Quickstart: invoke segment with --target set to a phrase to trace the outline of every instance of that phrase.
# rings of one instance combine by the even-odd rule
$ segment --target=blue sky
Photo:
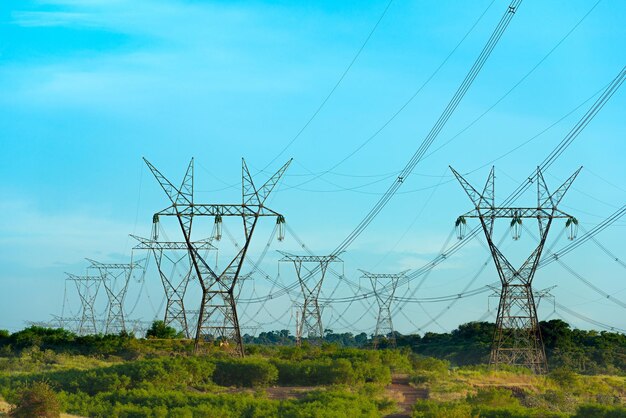
[[[0,155],[0,193],[4,216],[0,222],[0,279],[5,297],[0,305],[0,328],[20,329],[26,321],[46,320],[62,311],[65,271],[81,274],[87,265],[85,257],[111,262],[128,259],[133,243],[128,234],[149,235],[152,213],[167,205],[166,199],[142,161],[144,156],[178,182],[190,157],[195,157],[197,202],[239,202],[240,158],[245,157],[252,171],[262,180],[291,156],[295,160],[270,203],[314,253],[329,253],[360,221],[420,144],[465,75],[509,3],[500,1],[394,2],[337,89],[309,125],[283,154],[279,154],[304,126],[339,79],[386,8],[388,1],[267,2],[154,0],[28,0],[0,4],[0,127],[3,151]],[[392,201],[343,257],[348,279],[359,283],[358,269],[387,272],[419,268],[439,253],[458,215],[470,209],[470,202],[447,168],[450,164],[476,185],[482,184],[492,163],[497,169],[496,197],[505,198],[562,139],[626,62],[626,3],[619,1],[525,1],[468,93],[432,147],[433,154],[420,163]],[[625,92],[620,90],[545,176],[554,187],[581,165],[585,167],[561,206],[589,229],[625,203],[626,194]],[[536,288],[558,285],[553,292],[559,303],[606,324],[626,329],[622,308],[596,294],[561,267],[553,265],[537,273]],[[486,294],[462,300],[428,328],[428,318],[446,309],[446,304],[406,304],[393,320],[401,332],[448,330],[487,313]],[[478,240],[433,271],[418,291],[424,297],[457,294],[489,256]],[[606,292],[626,301],[625,270],[590,241],[566,257],[566,263]],[[372,330],[375,319],[375,301],[328,307],[323,315],[330,329]],[[128,304],[136,306],[131,316],[148,320],[159,314],[161,287],[153,270],[146,277],[146,286],[131,285]],[[244,307],[244,321],[270,329],[292,326],[289,297],[265,306]],[[476,22],[476,26],[437,74],[386,128],[356,153],[352,153],[390,118],[431,75]],[[597,238],[623,259],[626,219],[615,223]],[[275,249],[298,253],[299,245],[289,235],[283,244],[273,243],[263,268],[272,276],[278,275]],[[347,296],[356,291],[335,277],[328,277],[322,293]],[[270,282],[258,277],[243,287],[246,296],[272,293]],[[519,243],[506,239],[502,245],[520,260],[533,242]],[[464,130],[540,62],[525,80],[470,128]],[[252,256],[260,254],[273,225],[259,231]],[[491,263],[476,282],[477,287],[498,280]],[[555,250],[568,243],[555,228],[550,244]],[[288,266],[281,266],[279,279],[286,284],[295,280]],[[68,304],[76,311],[79,298],[68,288]],[[400,295],[411,294],[417,283],[397,289]],[[588,329],[591,325],[567,316],[574,325]],[[547,308],[539,312],[544,318],[555,314]],[[198,291],[191,288],[189,297],[192,305]],[[208,225],[199,235],[211,233]]]

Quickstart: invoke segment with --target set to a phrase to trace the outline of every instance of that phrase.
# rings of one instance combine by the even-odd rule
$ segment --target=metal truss
[[[457,218],[456,224],[464,227],[466,218],[478,218],[482,226],[502,285],[496,323],[496,328],[490,358],[490,364],[497,366],[501,364],[523,365],[538,373],[545,373],[547,369],[547,361],[538,322],[535,299],[532,289],[532,282],[553,220],[557,218],[574,219],[571,215],[559,210],[557,207],[579,172],[580,168],[572,175],[554,192],[549,191],[539,167],[536,172],[528,181],[537,183],[537,206],[533,208],[507,207],[495,207],[494,181],[495,177],[493,167],[481,194],[475,189],[456,171],[450,167],[476,208]],[[539,231],[539,244],[519,269],[514,268],[492,240],[494,221],[500,218],[511,218],[511,229],[515,230],[521,227],[522,219],[528,218],[537,220]],[[514,233],[514,239],[519,238],[519,233]]]
[[[151,250],[156,261],[157,267],[166,296],[166,306],[164,320],[165,326],[173,326],[183,332],[186,338],[191,338],[191,331],[184,302],[186,291],[193,274],[193,267],[189,260],[189,255],[186,242],[166,242],[130,235],[140,242],[133,249]],[[211,243],[210,239],[193,242],[194,247],[199,250],[212,250],[217,249]],[[178,267],[183,263],[187,263],[183,268]],[[153,237],[158,236],[154,232]]]
[[[134,270],[144,268],[137,263],[102,263],[91,259],[87,259],[91,264],[89,268],[97,269],[107,294],[108,300],[107,311],[107,315],[104,334],[117,334],[127,331],[125,322],[124,309],[124,302],[127,292],[130,279]]]
[[[360,269],[363,278],[369,279],[379,307],[379,309],[376,326],[373,339],[373,345],[376,349],[383,338],[389,347],[396,347],[396,340],[392,322],[391,306],[398,283],[399,279],[404,278],[408,270],[398,273],[393,274],[385,273],[371,273]],[[390,282],[389,284],[381,284],[381,281]]]
[[[293,262],[303,294],[303,302],[301,306],[301,319],[296,321],[296,341],[297,345],[301,344],[302,338],[306,335],[310,344],[320,344],[322,340],[324,333],[321,316],[321,312],[318,299],[322,284],[329,264],[335,262],[344,262],[335,255],[317,256],[313,255],[301,256],[290,254],[285,252],[279,251],[283,256],[278,262]],[[314,274],[319,274],[319,279],[312,284],[307,283]],[[314,267],[309,269],[302,263],[313,263]]]
[[[100,276],[94,275],[85,275],[81,276],[67,273],[65,274],[69,277],[65,280],[74,281],[81,303],[80,318],[77,318],[78,324],[75,331],[80,335],[97,334],[96,317],[94,308],[101,282]]]
[[[244,357],[244,352],[234,292],[259,217],[275,216],[279,221],[284,222],[282,215],[264,206],[265,201],[289,166],[291,159],[282,167],[265,183],[260,188],[255,186],[245,161],[242,158],[242,204],[199,204],[194,202],[193,189],[193,158],[190,162],[180,187],[175,186],[144,158],[146,163],[172,203],[168,208],[156,213],[153,217],[153,222],[159,222],[160,216],[175,216],[179,222],[194,270],[202,289],[202,299],[199,310],[195,340],[195,351],[198,352],[200,342],[218,338],[222,345],[230,347],[233,343],[233,348],[240,356]],[[193,219],[198,216],[213,217],[217,223],[221,223],[223,217],[238,217],[242,218],[245,237],[245,243],[224,270],[219,274],[211,268],[192,241],[192,231]]]
[[[558,285],[554,285],[547,288],[540,290],[534,290],[533,295],[536,302],[536,306],[537,310],[538,310],[542,300],[547,299],[552,300],[554,306],[555,304],[555,296],[550,292]],[[488,296],[490,298],[499,298],[501,294],[501,289],[495,286],[488,285],[488,287],[493,290],[493,293]]]

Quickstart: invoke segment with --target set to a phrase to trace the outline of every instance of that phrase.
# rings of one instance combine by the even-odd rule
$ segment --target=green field
[[[248,344],[246,359],[235,358],[225,347],[207,343],[200,354],[192,355],[192,341],[179,339],[137,339],[128,335],[79,337],[67,331],[32,327],[13,334],[0,332],[0,394],[10,405],[23,404],[39,382],[50,388],[43,396],[57,402],[60,411],[86,417],[374,417],[391,415],[425,417],[626,417],[626,342],[623,335],[572,330],[560,323],[552,323],[552,335],[544,330],[551,371],[547,376],[537,376],[522,368],[491,369],[482,363],[488,350],[485,345],[489,324],[465,324],[450,334],[434,334],[399,338],[399,348],[374,350],[363,339],[360,346],[348,347],[354,339],[348,335],[327,333],[323,346],[294,347],[289,340],[273,341],[265,334],[266,344]]]

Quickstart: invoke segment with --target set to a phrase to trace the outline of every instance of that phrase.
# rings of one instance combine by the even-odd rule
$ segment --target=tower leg
[[[547,362],[543,345],[531,284],[505,284],[502,288],[494,337],[490,358],[490,364],[496,366],[501,364],[526,366],[537,373],[545,373],[547,369]]]

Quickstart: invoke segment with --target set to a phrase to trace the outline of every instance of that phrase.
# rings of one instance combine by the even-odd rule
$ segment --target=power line
[[[403,169],[384,195],[378,201],[367,215],[333,252],[333,254],[337,254],[347,249],[352,242],[361,234],[386,205],[403,183],[405,179],[409,177],[412,171],[437,137],[470,87],[511,21],[521,1],[522,0],[513,0],[508,7],[499,23],[463,81],[429,133]]]
[[[285,153],[288,148],[298,139],[320,112],[337,89],[344,79],[362,52],[383,19],[394,0],[389,0],[385,8],[368,35],[356,53],[335,84],[300,130],[296,134],[269,163],[265,166],[264,170],[266,169]]]

